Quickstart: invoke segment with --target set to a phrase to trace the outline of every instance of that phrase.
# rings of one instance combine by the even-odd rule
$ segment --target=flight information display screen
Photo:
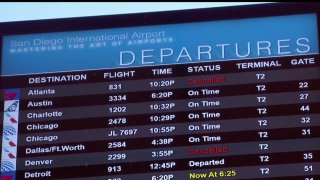
[[[20,27],[20,33],[2,33],[1,38],[1,154],[1,180],[45,179],[92,180],[169,180],[226,179],[315,180],[320,179],[320,69],[318,12],[307,9],[299,13],[254,15],[259,11],[268,12],[264,7],[282,7],[278,5],[259,6],[251,15],[240,17],[249,7],[236,9],[226,18],[206,18],[202,21],[179,21],[184,16],[172,17],[163,12],[162,19],[174,19],[166,23],[154,18],[157,23],[130,25],[121,24],[131,15],[116,17],[117,24],[103,28],[89,24],[77,28],[77,24],[73,29],[54,27],[49,23],[46,31],[32,33],[28,26]],[[213,12],[217,9],[197,10],[189,13]],[[38,27],[36,20],[32,27]],[[142,18],[144,14],[134,16]]]

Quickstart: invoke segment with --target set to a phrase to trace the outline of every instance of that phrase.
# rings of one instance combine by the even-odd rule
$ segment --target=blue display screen
[[[315,54],[319,52],[316,14],[297,15],[257,18],[191,23],[123,28],[106,29],[70,32],[50,33],[10,36],[5,36],[3,40],[2,75],[10,75],[83,70],[140,66],[185,63],[225,60],[237,60],[247,58],[257,58],[300,55],[307,54]]]
[[[0,180],[139,180],[259,180],[320,180],[320,80],[319,25],[318,21],[320,3],[310,7],[279,3],[269,5],[234,8],[197,10],[105,17],[95,17],[64,20],[25,22],[0,24],[1,54],[1,85],[0,125],[1,163]]]

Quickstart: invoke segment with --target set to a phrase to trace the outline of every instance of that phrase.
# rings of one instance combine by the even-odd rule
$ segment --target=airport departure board
[[[320,180],[320,69],[318,15],[319,3],[306,7],[301,4],[285,7],[281,3],[233,8],[212,9],[175,12],[173,17],[169,12],[116,16],[111,25],[107,25],[112,18],[98,18],[92,23],[95,17],[80,19],[73,26],[72,20],[60,20],[64,25],[71,23],[70,28],[56,26],[57,22],[48,21],[45,32],[34,30],[40,23],[45,25],[46,21],[32,21],[30,27],[20,22],[12,23],[21,30],[2,30],[1,41],[1,165],[1,180],[27,180],[50,179],[87,180],[217,180],[221,179],[246,180],[264,179],[277,180]],[[147,24],[131,22],[132,17],[149,19]],[[198,18],[186,22],[182,19],[200,14]],[[305,7],[301,12],[293,10],[298,7]]]

